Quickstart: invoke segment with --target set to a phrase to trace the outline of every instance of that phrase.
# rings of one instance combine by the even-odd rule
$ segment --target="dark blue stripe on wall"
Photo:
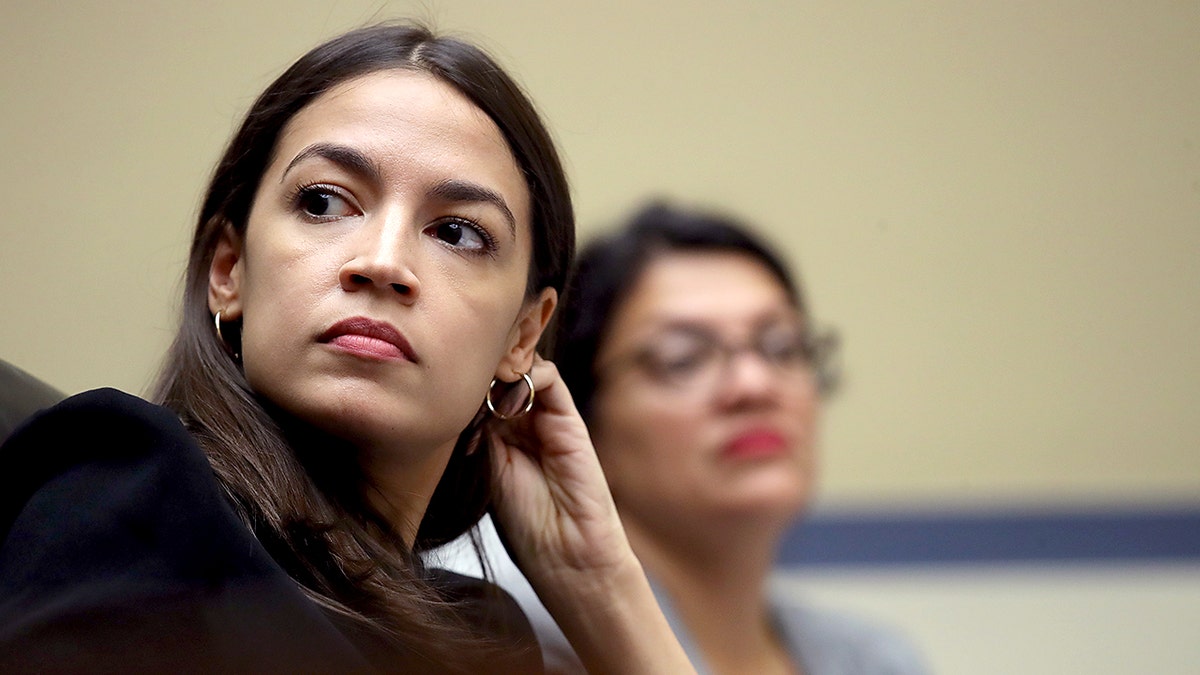
[[[1200,505],[1151,509],[1114,507],[1072,510],[930,511],[917,513],[891,512],[816,513],[791,531],[782,545],[780,563],[787,566],[946,564],[980,564],[1014,562],[1124,562],[1189,561],[1200,562]]]

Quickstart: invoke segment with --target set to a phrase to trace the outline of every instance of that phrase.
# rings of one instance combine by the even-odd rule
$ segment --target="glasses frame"
[[[664,336],[657,336],[613,359],[604,368],[603,373],[609,376],[631,366],[635,367],[650,380],[667,390],[680,391],[695,389],[712,390],[730,371],[734,358],[748,352],[752,353],[775,373],[786,374],[788,366],[769,353],[765,338],[777,323],[758,329],[750,338],[733,343],[720,337],[716,332],[704,327],[686,325],[672,327],[663,333],[683,333],[700,339],[710,356],[705,356],[717,364],[707,378],[701,376],[706,366],[701,366],[691,381],[675,381],[661,373],[655,352]],[[799,330],[802,359],[795,365],[815,375],[819,392],[825,396],[834,391],[840,378],[840,367],[837,361],[840,344],[837,334],[831,330],[813,330],[805,326]]]

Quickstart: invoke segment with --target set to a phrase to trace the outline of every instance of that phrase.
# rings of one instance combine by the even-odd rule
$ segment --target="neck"
[[[396,460],[387,455],[373,454],[361,460],[364,477],[361,488],[367,505],[386,520],[392,530],[400,536],[409,550],[413,547],[422,520],[428,508],[435,490],[445,470],[453,447],[452,443],[448,448],[432,454],[430,459],[417,465]]]
[[[690,528],[652,528],[646,524],[622,514],[631,543],[649,574],[664,591],[713,672],[723,675],[734,673],[797,673],[774,629],[765,590],[784,525],[753,522],[725,523],[701,522]]]
[[[276,415],[284,433],[299,460],[319,490],[349,513],[378,515],[377,525],[399,538],[405,548],[411,550],[421,521],[453,448],[453,444],[441,451],[421,454],[396,452],[394,448],[368,447],[333,435],[293,417]],[[426,459],[418,464],[401,458],[418,456]]]

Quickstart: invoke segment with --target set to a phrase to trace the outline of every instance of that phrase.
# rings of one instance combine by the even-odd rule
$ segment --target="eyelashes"
[[[440,221],[426,227],[425,232],[453,248],[483,254],[494,255],[498,247],[496,241],[488,230],[472,220],[459,217],[452,217]]]
[[[325,183],[300,184],[290,192],[287,201],[293,211],[306,221],[316,223],[329,222],[363,215],[363,211],[345,190]],[[452,250],[465,254],[494,256],[499,248],[499,244],[488,228],[471,218],[458,215],[449,215],[438,219],[423,228],[423,233],[431,237]]]
[[[361,215],[361,210],[352,204],[348,195],[343,194],[341,190],[333,186],[318,183],[301,185],[294,189],[289,199],[293,209],[309,219],[317,222]]]

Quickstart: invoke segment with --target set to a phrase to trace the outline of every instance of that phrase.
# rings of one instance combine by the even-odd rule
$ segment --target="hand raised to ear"
[[[530,374],[537,392],[531,413],[509,420],[492,422],[491,443],[496,519],[509,551],[590,672],[653,673],[683,673],[694,672],[661,611],[624,532],[588,432],[555,365],[536,356]]]

